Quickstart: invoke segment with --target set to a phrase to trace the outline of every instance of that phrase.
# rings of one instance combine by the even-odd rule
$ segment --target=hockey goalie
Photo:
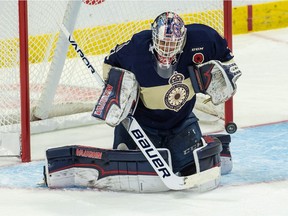
[[[193,112],[197,94],[208,94],[215,105],[225,102],[236,93],[236,80],[242,75],[233,59],[231,52],[227,47],[227,42],[213,29],[207,26],[199,24],[184,25],[183,20],[176,14],[172,12],[166,12],[159,15],[151,25],[151,30],[147,30],[137,33],[128,41],[115,47],[105,59],[103,69],[105,86],[92,113],[94,117],[102,120],[114,128],[114,141],[112,149],[105,149],[83,146],[66,146],[46,150],[46,162],[44,173],[47,185],[52,188],[71,186],[101,188],[118,191],[155,192],[172,190],[195,189],[203,191],[214,189],[219,185],[221,174],[228,174],[232,168],[232,162],[229,147],[231,140],[229,135],[225,134],[203,135],[200,129],[197,118]]]

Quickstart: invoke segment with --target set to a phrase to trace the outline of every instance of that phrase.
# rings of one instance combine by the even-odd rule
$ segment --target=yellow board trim
[[[103,26],[98,26],[90,28],[78,29],[73,32],[73,37],[85,53],[86,56],[94,56],[106,54],[116,45],[115,42],[120,44],[132,38],[133,32],[129,33],[121,34],[121,38],[115,33],[128,28],[133,29],[137,32],[147,29],[149,29],[153,19],[148,19],[146,20],[134,21],[118,24],[114,24]],[[59,33],[55,34],[46,34],[33,36],[29,36],[28,40],[29,42],[29,63],[34,64],[43,62],[50,62],[52,59],[55,51],[56,45],[59,35]],[[0,40],[0,47],[4,49],[0,49],[0,68],[8,68],[18,66],[19,62],[16,59],[18,55],[19,39],[15,38],[11,39]],[[205,16],[204,15],[208,17],[214,15],[217,23],[221,21],[221,10],[212,10],[210,11],[188,14],[181,14],[185,23],[188,24],[195,22],[201,23],[198,18]],[[69,46],[67,57],[72,58],[78,57],[73,47]],[[207,23],[207,19],[202,21],[215,28],[218,26],[213,26],[213,23]],[[5,56],[10,56],[11,59],[5,58]]]
[[[288,1],[284,0],[279,0],[281,1],[276,1],[267,3],[259,4],[252,4],[252,11],[253,15],[252,20],[252,31],[259,31],[274,29],[288,27]],[[242,6],[240,7],[234,7],[232,11],[233,21],[233,34],[241,34],[251,32],[251,31],[248,31],[248,11],[247,6]]]
[[[287,27],[288,25],[288,1],[282,1],[280,2],[274,2],[253,6],[253,31],[261,31],[271,29]]]
[[[115,45],[110,43],[109,41],[116,41],[120,43],[124,42],[130,39],[132,35],[128,34],[121,38],[118,37],[117,34],[105,34],[105,32],[116,32],[128,26],[139,31],[146,29],[149,29],[152,19],[135,22],[129,22],[120,24],[116,24],[104,26],[99,26],[92,28],[79,29],[74,31],[73,36],[87,56],[91,55],[94,56],[108,53]],[[284,0],[279,0],[279,1],[253,5],[253,31],[259,31],[284,27],[288,27],[288,1]],[[31,36],[28,37],[29,45],[29,62],[33,64],[45,61],[51,61],[54,53],[59,33],[54,35],[50,34]],[[18,67],[19,63],[18,55],[19,49],[19,38],[14,39],[6,39],[0,40],[0,68]],[[232,11],[232,16],[233,34],[239,34],[248,33],[248,19],[247,6],[241,6],[239,7],[234,7]],[[208,11],[208,12],[189,14],[180,14],[187,25],[193,22],[193,18],[201,17],[205,13],[205,16],[215,15],[215,11]],[[78,56],[70,45],[67,55],[68,58],[74,58]],[[221,11],[219,11],[219,17],[217,14],[216,18],[219,18],[220,23]],[[210,25],[215,28],[216,27],[204,20],[205,24]],[[103,37],[103,35],[109,35],[109,37]]]

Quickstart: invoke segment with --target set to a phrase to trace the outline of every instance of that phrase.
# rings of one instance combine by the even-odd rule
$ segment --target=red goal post
[[[20,137],[20,154],[22,162],[28,162],[31,160],[30,139],[30,107],[29,84],[29,68],[28,37],[28,18],[27,1],[21,1],[19,0],[18,4],[19,14],[19,55],[20,59],[19,63],[20,71],[20,114],[21,115],[20,122],[20,129],[21,133]]]
[[[5,31],[0,32],[1,59],[0,66],[0,84],[1,88],[0,101],[1,110],[0,117],[0,155],[7,156],[20,156],[23,162],[31,161],[30,144],[30,133],[37,133],[82,125],[99,123],[89,115],[101,91],[81,60],[74,51],[61,31],[60,25],[63,24],[70,31],[97,71],[101,72],[103,58],[114,46],[127,40],[136,32],[149,28],[154,18],[163,11],[170,10],[180,14],[186,24],[196,22],[210,25],[226,38],[232,50],[232,4],[231,0],[185,1],[168,0],[144,1],[85,0],[85,4],[81,0],[65,1],[30,1],[21,0],[2,3],[1,22],[5,22]],[[223,106],[215,107],[202,102],[206,99],[200,97],[197,101],[195,112],[199,114],[200,124],[211,124],[214,131],[223,129],[225,124],[233,121],[233,103],[231,99],[225,106],[225,116]],[[5,150],[16,145],[20,145],[12,150]]]

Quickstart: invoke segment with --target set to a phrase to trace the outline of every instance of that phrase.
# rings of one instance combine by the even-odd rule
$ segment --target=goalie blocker
[[[137,82],[134,74],[129,71],[119,68],[115,67],[111,67],[109,71],[109,75],[104,88],[101,95],[98,100],[94,109],[92,113],[92,116],[105,121],[109,125],[113,127],[117,125],[129,115],[127,114],[132,114],[137,103],[139,94],[139,86]]]
[[[44,167],[44,177],[46,185],[51,188],[79,187],[104,189],[116,191],[145,192],[158,192],[170,190],[161,180],[140,150],[112,150],[83,146],[65,146],[63,147],[53,148],[46,150],[46,163]],[[196,156],[191,164],[187,165],[189,172],[193,169],[196,176],[196,165],[201,172],[206,171],[216,166],[220,166],[220,154],[222,147],[220,140],[230,141],[230,135],[217,135],[217,138],[213,137],[205,139],[208,145],[201,149],[195,149]],[[218,186],[220,178],[220,172],[218,177],[208,182],[203,183],[199,182],[199,187],[194,190],[204,191],[213,189]],[[168,149],[158,149],[160,154],[170,167],[172,167],[171,157]],[[162,168],[163,175],[165,175],[165,169]],[[160,170],[162,164],[157,164]]]

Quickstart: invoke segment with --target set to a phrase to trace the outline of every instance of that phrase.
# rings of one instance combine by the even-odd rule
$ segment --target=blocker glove
[[[139,90],[139,85],[136,80],[135,76],[132,72],[119,68],[115,67],[111,67],[109,72],[107,81],[99,99],[92,113],[92,116],[105,121],[109,125],[113,127],[117,125],[129,115],[133,113],[136,106],[138,100]]]

